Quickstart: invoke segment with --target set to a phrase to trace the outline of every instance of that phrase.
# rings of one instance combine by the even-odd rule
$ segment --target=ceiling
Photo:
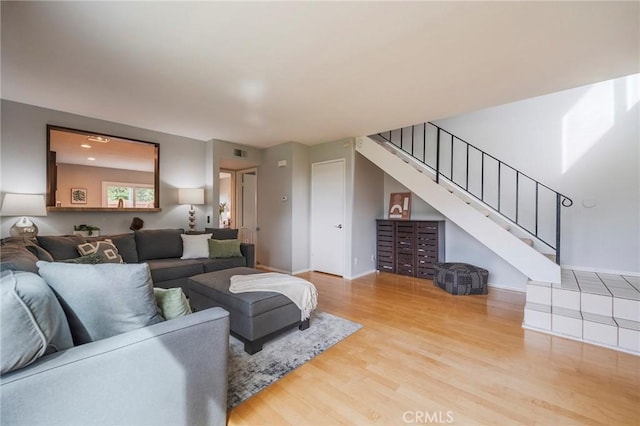
[[[310,145],[349,136],[364,135],[640,72],[640,2],[156,2],[2,2],[1,96],[6,99],[202,140],[219,139],[260,147],[293,141]]]

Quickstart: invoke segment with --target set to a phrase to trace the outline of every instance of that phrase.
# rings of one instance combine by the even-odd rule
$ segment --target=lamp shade
[[[2,206],[1,213],[4,216],[46,216],[47,214],[44,196],[36,194],[5,194]]]
[[[204,204],[204,188],[180,188],[178,191],[178,200],[179,204],[188,204],[195,205]]]

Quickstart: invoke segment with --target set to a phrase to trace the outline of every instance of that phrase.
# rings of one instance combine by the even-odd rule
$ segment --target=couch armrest
[[[242,255],[246,258],[246,266],[250,268],[254,268],[255,266],[255,248],[254,244],[250,243],[241,243],[240,247]]]
[[[213,308],[106,339],[75,347],[42,358],[28,367],[6,374],[0,378],[0,403],[2,407],[2,424],[58,424],[73,425],[114,424],[195,425],[226,424],[227,401],[229,316],[222,308]]]

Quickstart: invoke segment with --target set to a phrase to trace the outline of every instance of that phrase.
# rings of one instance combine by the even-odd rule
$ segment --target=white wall
[[[634,75],[483,110],[435,122],[439,126],[449,131],[568,196],[574,200],[574,207],[562,209],[562,264],[569,267],[602,271],[640,273],[640,142],[638,97],[640,93],[640,75]]]
[[[291,269],[294,274],[309,270],[310,266],[310,208],[311,198],[310,193],[311,183],[309,155],[309,147],[296,143],[292,143],[292,162],[291,166],[292,176],[292,201],[291,205],[292,209],[292,220],[291,224],[292,230],[292,267]]]
[[[24,104],[1,100],[0,189],[1,193],[46,193],[46,125],[50,124],[160,143],[160,202],[161,212],[136,214],[123,212],[97,213],[67,213],[60,212],[50,213],[45,217],[33,218],[40,230],[40,235],[72,233],[73,225],[84,223],[100,227],[102,233],[114,233],[129,232],[129,226],[134,215],[140,217],[145,221],[145,228],[188,228],[188,207],[177,204],[177,187],[206,187],[206,162],[207,142],[177,136]],[[196,206],[197,229],[205,227],[205,209],[211,208],[212,199],[206,197],[207,206]],[[2,217],[0,236],[5,237],[16,218]]]
[[[376,262],[374,257],[376,253],[376,219],[384,217],[385,209],[383,202],[384,194],[384,172],[360,154],[356,152],[354,157],[353,196],[352,210],[353,214],[352,228],[350,236],[351,242],[351,279],[376,271]]]
[[[257,258],[262,265],[281,271],[292,272],[292,242],[293,236],[292,203],[296,202],[292,195],[293,186],[292,161],[293,156],[291,143],[265,149],[262,154],[262,162],[258,169],[258,183],[257,206],[259,231],[258,236]],[[287,161],[287,167],[280,167],[276,164],[281,160]],[[286,201],[281,200],[283,196],[287,197]]]

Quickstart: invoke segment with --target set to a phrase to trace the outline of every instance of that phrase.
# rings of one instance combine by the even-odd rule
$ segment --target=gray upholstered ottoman
[[[488,294],[487,286],[488,274],[487,270],[476,266],[464,263],[436,263],[434,267],[434,282],[441,288],[454,295],[483,294]]]
[[[262,273],[263,271],[245,267],[237,267],[193,276],[188,280],[187,285],[189,289],[189,302],[193,309],[197,311],[213,307],[221,307],[230,313],[230,326],[231,334],[243,341],[246,353],[252,354],[261,350],[264,343],[284,330],[297,326],[302,330],[309,328],[309,319],[301,322],[301,312],[295,304],[288,298],[278,293],[272,292],[259,292],[233,293],[229,292],[230,278],[234,275],[245,275]]]

